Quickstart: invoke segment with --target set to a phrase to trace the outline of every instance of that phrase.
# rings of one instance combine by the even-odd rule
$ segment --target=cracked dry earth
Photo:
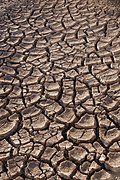
[[[0,20],[0,180],[62,180],[66,179],[71,180],[120,180],[120,81],[119,77],[120,69],[120,18],[114,11],[98,6],[93,2],[74,0],[32,0],[30,1],[14,3],[7,7],[7,10],[2,10]]]

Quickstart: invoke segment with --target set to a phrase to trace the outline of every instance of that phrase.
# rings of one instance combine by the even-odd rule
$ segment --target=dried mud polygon
[[[86,1],[74,0],[31,0],[29,1],[0,1],[0,94],[0,180],[62,180],[66,179],[71,180],[120,180],[120,19],[118,11],[119,1],[104,3],[90,0]]]

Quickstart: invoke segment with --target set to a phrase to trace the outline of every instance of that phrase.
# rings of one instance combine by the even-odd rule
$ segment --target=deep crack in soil
[[[120,18],[119,13],[120,1],[76,0],[46,0],[6,1],[0,0],[0,180],[98,180],[120,180]]]

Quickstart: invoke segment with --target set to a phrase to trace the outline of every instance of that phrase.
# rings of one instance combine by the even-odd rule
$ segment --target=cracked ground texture
[[[120,18],[114,9],[107,8],[106,6],[99,6],[94,2],[75,0],[28,0],[15,3],[13,2],[5,8],[1,8],[0,19],[0,180],[103,180],[120,180],[120,81],[119,77],[120,71]]]

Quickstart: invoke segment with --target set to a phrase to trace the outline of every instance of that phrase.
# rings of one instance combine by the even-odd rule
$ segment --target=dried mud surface
[[[0,27],[0,180],[103,180],[120,180],[120,76],[120,17],[115,8],[111,7],[99,5],[95,2],[75,0],[42,0],[20,1],[6,2],[1,0]]]

